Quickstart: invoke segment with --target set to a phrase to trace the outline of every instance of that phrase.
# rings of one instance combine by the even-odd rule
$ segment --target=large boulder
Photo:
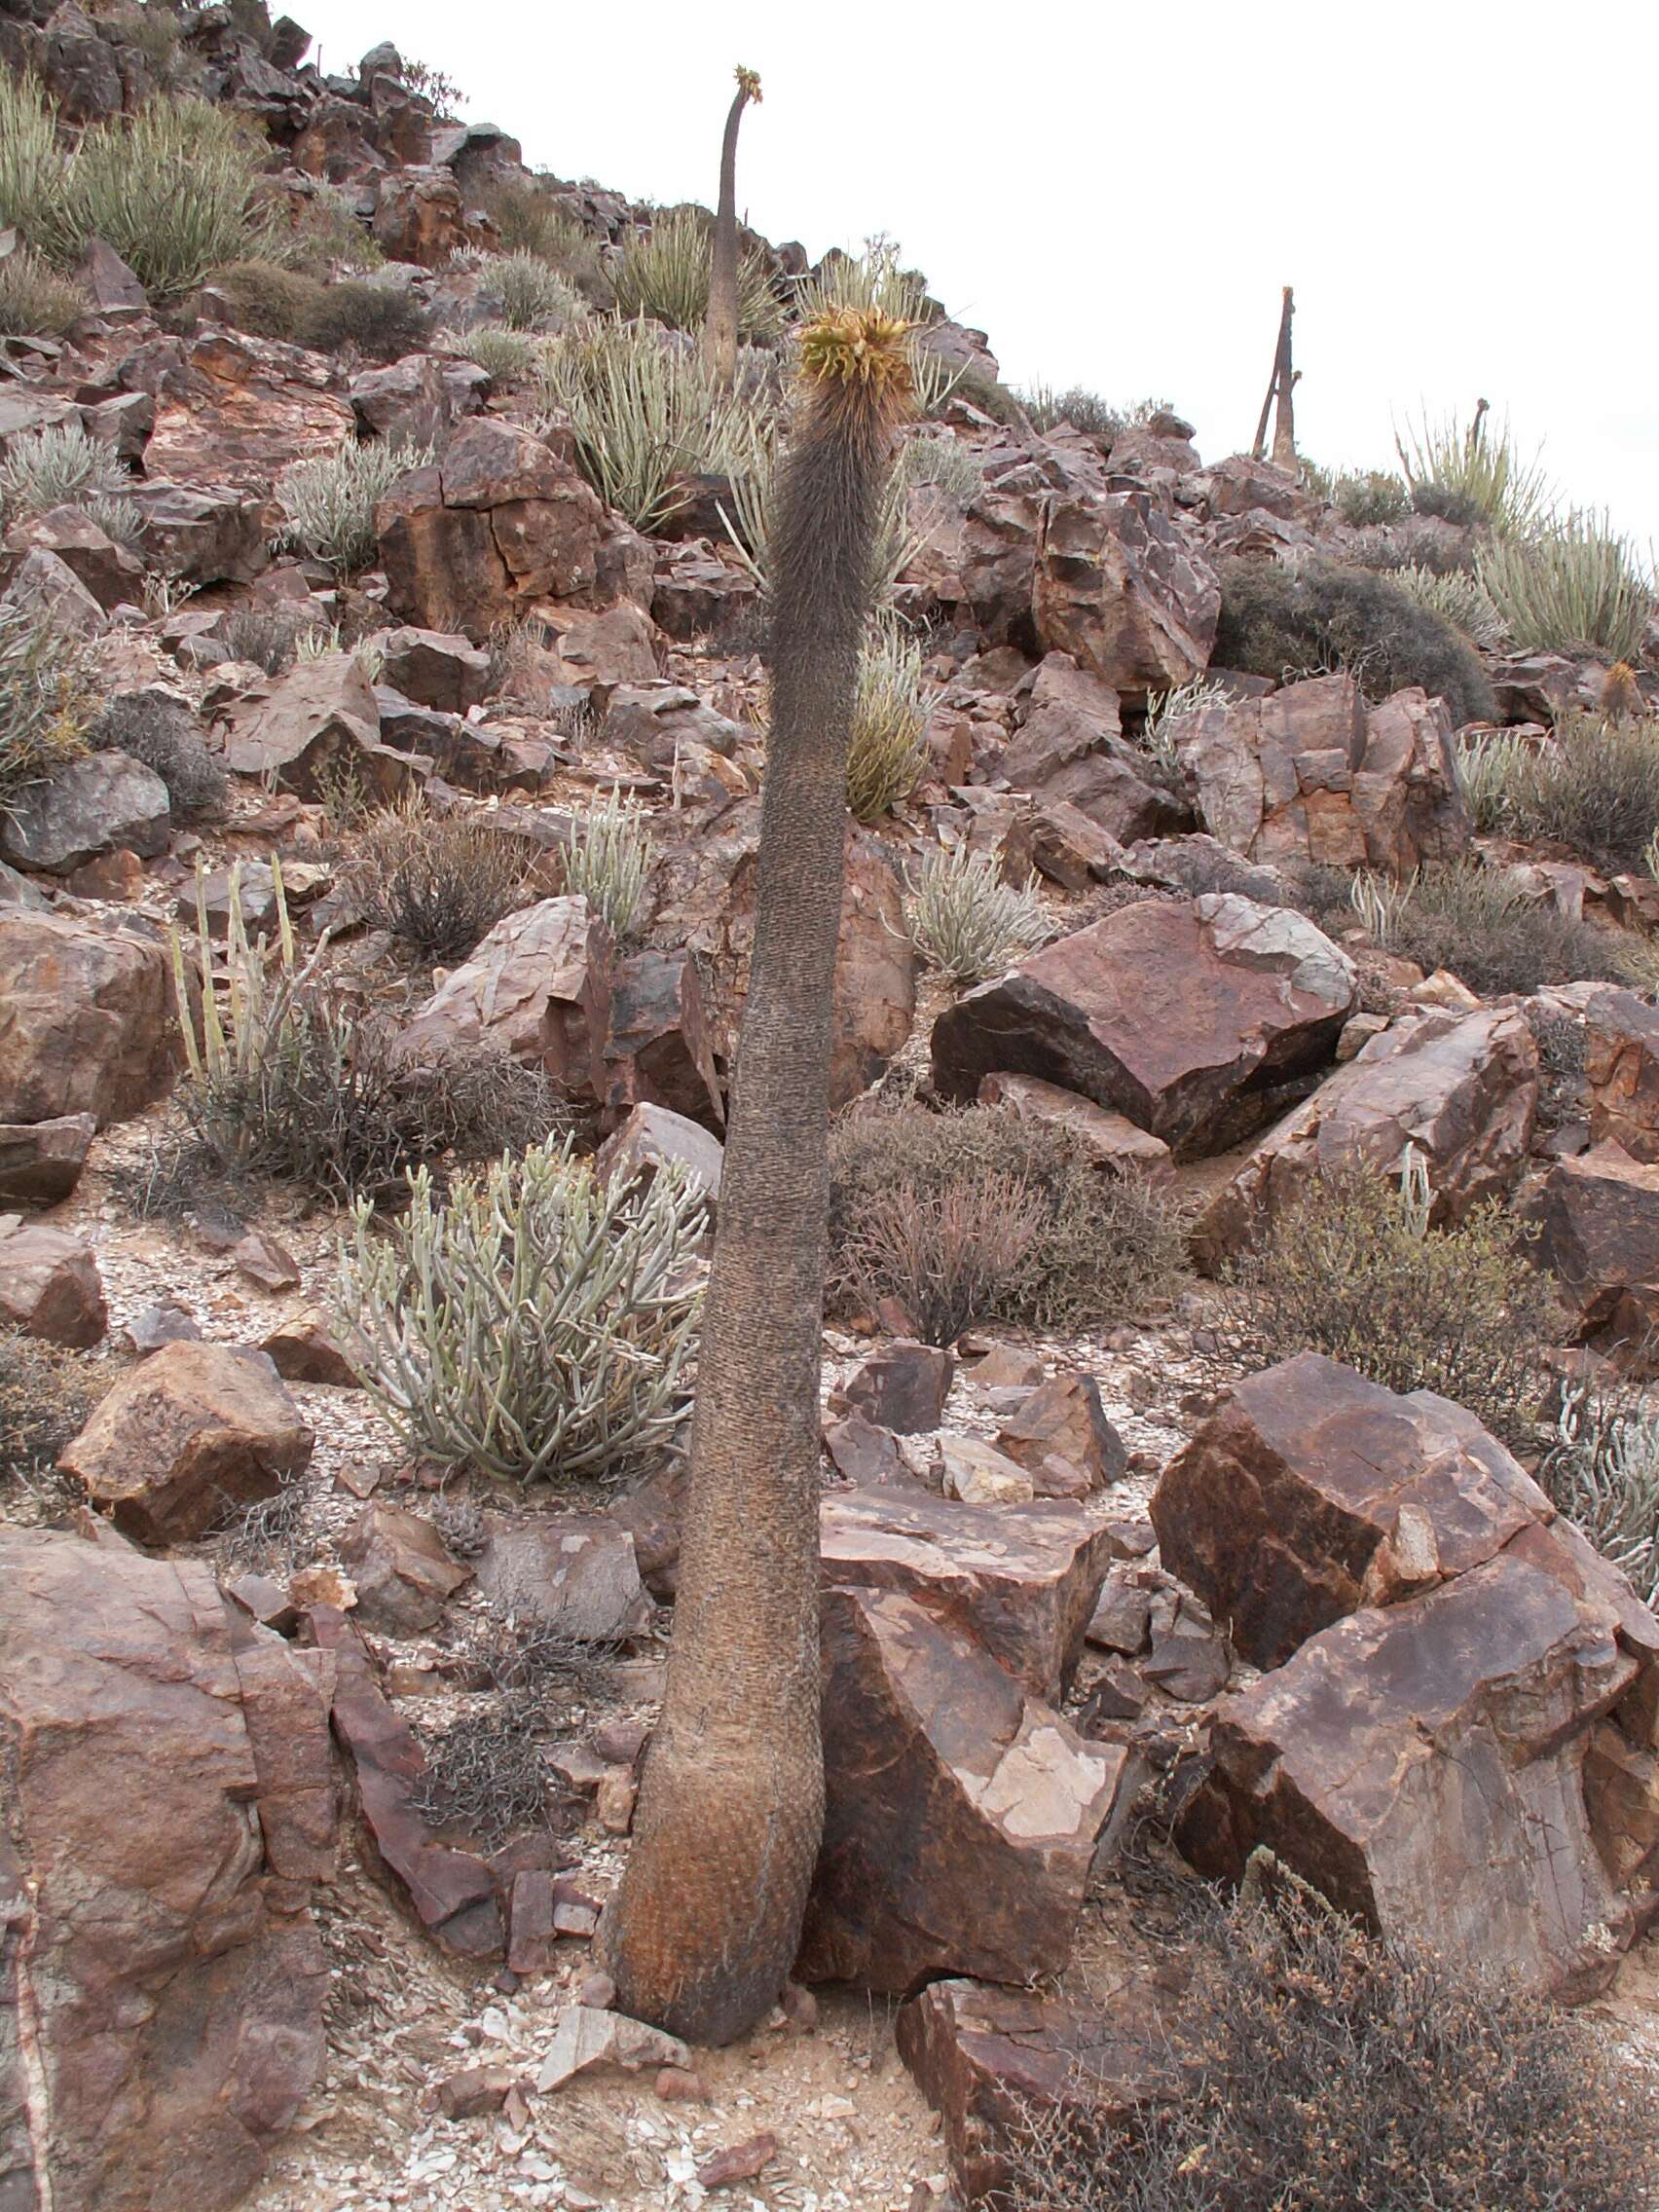
[[[241,2198],[313,2084],[323,2059],[327,1966],[306,1907],[311,1879],[330,1871],[332,1823],[327,1736],[329,1663],[250,1626],[235,1635],[208,1568],[195,1561],[152,1561],[115,1540],[0,1528],[0,1766],[7,1775],[0,1830],[0,2202],[65,2212],[149,2212],[164,2202],[213,2212]]]
[[[1401,1396],[1322,1355],[1309,1351],[1245,1380],[1166,1467],[1151,1505],[1163,1566],[1198,1594],[1215,1618],[1227,1621],[1238,1655],[1261,1669],[1279,1666],[1310,1636],[1361,1606],[1383,1604],[1496,1557],[1522,1529],[1554,1519],[1547,1497],[1467,1410],[1427,1391]]]
[[[374,239],[388,259],[429,269],[442,268],[467,238],[461,191],[453,174],[439,166],[416,166],[385,175],[379,181],[373,223]]]
[[[492,1046],[542,1070],[564,1094],[601,1104],[608,1093],[603,1053],[609,1020],[612,940],[605,924],[579,896],[545,900],[505,917],[439,986],[402,1033],[399,1050],[408,1058],[422,1060],[462,1047]]]
[[[687,950],[646,950],[620,959],[614,968],[609,1032],[606,1047],[609,1112],[616,1118],[638,1104],[656,1104],[718,1130],[723,1124],[723,1099],[709,1034],[702,987],[695,959]]]
[[[1352,676],[1341,674],[1295,682],[1266,696],[1214,699],[1176,719],[1171,731],[1179,758],[1193,780],[1203,824],[1223,844],[1254,861],[1272,864],[1300,862],[1407,873],[1424,862],[1452,857],[1466,847],[1470,827],[1453,760],[1451,719],[1443,702],[1412,687],[1370,709]]]
[[[0,1123],[31,1124],[90,1113],[100,1128],[136,1112],[166,1092],[182,1047],[167,947],[134,928],[107,927],[59,915],[0,906]]]
[[[107,1328],[107,1310],[95,1258],[88,1245],[67,1230],[45,1223],[22,1223],[17,1216],[0,1215],[0,1318],[30,1336],[85,1349],[100,1342]]]
[[[1195,1248],[1201,1263],[1212,1268],[1257,1239],[1313,1177],[1366,1167],[1394,1176],[1411,1148],[1423,1161],[1437,1223],[1455,1223],[1512,1185],[1529,1158],[1538,1095],[1539,1062],[1535,1037],[1524,1016],[1514,1010],[1483,1009],[1470,1013],[1434,1009],[1407,1015],[1368,1040],[1355,1056],[1264,1136],[1229,1183],[1210,1199],[1196,1228]]]
[[[1230,895],[1207,895],[1190,903],[1156,898],[1129,905],[1034,954],[1003,977],[967,994],[939,1017],[931,1039],[935,1081],[945,1096],[971,1100],[984,1075],[998,1070],[1040,1077],[1114,1109],[1171,1146],[1177,1157],[1201,1157],[1236,1143],[1270,1119],[1287,1085],[1327,1059],[1356,993],[1352,963],[1303,916]]]
[[[202,587],[216,582],[250,583],[270,566],[269,535],[278,518],[273,506],[236,490],[155,481],[133,484],[126,494],[139,509],[142,525],[142,549],[148,565]]]
[[[144,455],[146,475],[211,493],[239,492],[249,504],[263,501],[279,470],[293,462],[329,457],[353,435],[352,412],[333,388],[334,364],[318,353],[254,337],[223,325],[207,325],[186,345],[183,366],[167,377]]]
[[[1523,1209],[1538,1235],[1530,1255],[1551,1272],[1574,1319],[1576,1339],[1616,1359],[1627,1372],[1650,1377],[1659,1361],[1655,1348],[1659,1327],[1659,1166],[1635,1160],[1609,1138],[1580,1157],[1559,1161]]]
[[[904,926],[903,882],[891,852],[883,841],[850,822],[834,993],[830,1088],[832,1107],[847,1104],[879,1076],[907,1040],[916,1005],[916,959]],[[655,935],[696,956],[708,987],[702,999],[709,1046],[729,1064],[739,1027],[754,932],[755,863],[758,840],[759,801],[748,798],[730,807],[701,834],[673,848],[658,865]]]
[[[1035,557],[1033,608],[1037,637],[1044,650],[1064,652],[1118,692],[1138,698],[1189,682],[1207,667],[1220,612],[1219,580],[1183,528],[1147,493],[1135,491],[1097,497],[1056,497],[1045,506]]]
[[[298,663],[284,674],[253,684],[232,709],[224,739],[224,763],[236,773],[271,781],[310,801],[322,799],[332,784],[343,782],[387,802],[395,800],[424,779],[424,764],[383,744],[376,690],[358,654],[336,653]]]
[[[940,1497],[916,1486],[857,1489],[826,1494],[821,1507],[822,1574],[828,1587],[898,1591],[941,1621],[972,1636],[1035,1696],[1056,1700],[1070,1684],[1111,1559],[1109,1530],[1070,1501],[1030,1502],[1016,1507],[977,1505]]]
[[[387,634],[381,642],[385,654],[383,682],[406,699],[422,707],[461,716],[484,700],[490,681],[490,656],[469,644],[465,637],[405,626]]]
[[[1659,1011],[1628,990],[1608,991],[1596,995],[1586,1009],[1583,1022],[1585,1077],[1591,1092],[1590,1132],[1594,1144],[1610,1139],[1637,1161],[1650,1164],[1659,1162]]]
[[[867,1988],[904,1993],[942,1973],[1018,1982],[1065,1966],[1092,1869],[1113,1845],[1138,1781],[1138,1765],[1123,1747],[1087,1744],[1052,1709],[1031,1697],[974,1641],[895,1590],[830,1589],[823,1599],[824,1724],[827,1798],[824,1836],[796,1971],[806,1980],[852,1980]]]
[[[599,605],[602,555],[609,532],[605,509],[567,451],[497,418],[476,418],[459,427],[439,462],[410,472],[393,486],[377,512],[381,558],[387,573],[390,608],[409,624],[477,640],[544,600]]]
[[[1043,661],[1033,680],[1021,723],[997,766],[1011,789],[1030,793],[1046,805],[1066,804],[1120,841],[1130,842],[1181,825],[1187,818],[1184,806],[1149,779],[1149,758],[1121,737],[1117,692],[1066,654],[1054,651]]]
[[[60,1457],[63,1468],[85,1484],[93,1502],[108,1509],[118,1528],[140,1542],[163,1545],[200,1536],[240,1507],[267,1498],[308,1466],[315,1439],[264,1353],[207,1343],[174,1342],[121,1377]]]
[[[153,770],[125,754],[109,750],[69,762],[14,795],[0,821],[0,856],[22,870],[62,876],[118,845],[143,858],[155,858],[166,850],[171,823],[167,787]]]

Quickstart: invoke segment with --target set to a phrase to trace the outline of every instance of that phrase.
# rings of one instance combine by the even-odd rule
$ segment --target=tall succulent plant
[[[737,352],[739,277],[735,179],[737,142],[743,110],[752,101],[758,105],[762,95],[757,73],[740,65],[735,72],[737,91],[728,113],[723,134],[719,203],[713,240],[709,305],[705,332],[705,353],[719,389],[729,390],[735,379]]]

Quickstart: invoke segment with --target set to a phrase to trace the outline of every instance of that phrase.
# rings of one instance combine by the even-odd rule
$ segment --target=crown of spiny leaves
[[[862,387],[894,403],[902,402],[914,388],[907,340],[912,324],[878,311],[842,308],[829,311],[802,330],[800,338],[800,374],[805,383],[822,387]]]
[[[762,98],[760,77],[752,69],[739,65],[734,70],[735,80],[740,92],[747,99],[759,105]]]

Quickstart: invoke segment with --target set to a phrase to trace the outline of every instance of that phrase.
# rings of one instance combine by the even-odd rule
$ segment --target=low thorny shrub
[[[90,312],[90,299],[83,289],[27,248],[19,246],[0,260],[0,336],[63,336],[72,324]]]
[[[339,1310],[353,1343],[353,1363],[414,1448],[449,1464],[469,1464],[516,1482],[614,1483],[634,1471],[667,1441],[684,1412],[702,1289],[692,1263],[707,1218],[702,1187],[670,1166],[649,1179],[599,1178],[568,1142],[534,1147],[457,1186],[442,1203],[424,1168],[410,1178],[408,1209],[382,1229],[359,1199],[343,1262]]]
[[[14,1518],[45,1516],[63,1502],[50,1477],[60,1452],[87,1422],[98,1393],[86,1358],[8,1327],[0,1327],[0,1493]]]
[[[1653,2096],[1628,2069],[1619,2069],[1585,2023],[1496,1974],[1456,1970],[1419,1946],[1372,1936],[1259,1852],[1235,1900],[1200,1909],[1190,1984],[1161,2023],[1179,2088],[1166,2101],[1144,2106],[1131,2129],[1091,2122],[1084,2101],[1026,2111],[1008,2146],[1013,2184],[989,2201],[1001,2212],[1636,2212],[1651,2166]]]
[[[1641,870],[1659,824],[1659,718],[1612,720],[1582,714],[1562,718],[1554,744],[1532,751],[1517,762],[1506,794],[1506,827],[1523,835],[1560,841],[1605,872]]]
[[[397,283],[350,279],[327,284],[313,276],[271,262],[241,261],[217,271],[212,281],[228,302],[235,326],[249,333],[314,351],[332,353],[350,345],[371,360],[392,360],[419,349],[427,335],[427,315],[410,291]]]
[[[1215,665],[1274,679],[1342,667],[1349,670],[1368,695],[1379,699],[1411,684],[1446,699],[1455,725],[1493,718],[1493,695],[1470,644],[1443,615],[1414,599],[1384,575],[1306,555],[1293,563],[1236,557],[1221,564],[1222,605],[1213,657]]]
[[[1361,1164],[1317,1175],[1288,1202],[1261,1244],[1231,1271],[1243,1295],[1246,1346],[1268,1365],[1309,1349],[1324,1353],[1399,1393],[1427,1388],[1467,1408],[1505,1441],[1524,1442],[1530,1432],[1539,1390],[1538,1353],[1565,1326],[1551,1279],[1528,1258],[1522,1233],[1497,1198],[1476,1207],[1457,1226],[1430,1226],[1431,1201],[1422,1158],[1409,1147],[1398,1180]]]
[[[832,1131],[830,1296],[841,1310],[897,1299],[926,1341],[947,1345],[975,1322],[1081,1330],[1108,1325],[1169,1295],[1185,1272],[1184,1217],[1178,1204],[1139,1177],[1104,1174],[1068,1132],[1022,1120],[1005,1107],[976,1106],[935,1114],[911,1106],[855,1115]]]
[[[1479,995],[1529,994],[1544,985],[1585,980],[1633,980],[1629,958],[1614,933],[1563,912],[1552,900],[1533,897],[1511,872],[1468,859],[1424,866],[1396,886],[1363,875],[1354,879],[1350,900],[1378,941],[1387,950],[1417,963],[1428,973],[1449,969]]]
[[[535,856],[527,842],[471,817],[432,815],[418,798],[375,815],[358,834],[349,877],[350,892],[364,920],[388,932],[402,950],[426,965],[462,958],[516,905]]]
[[[111,701],[89,731],[87,741],[92,751],[120,751],[150,768],[166,784],[172,812],[181,820],[211,811],[224,802],[229,779],[221,763],[208,752],[188,707],[153,689],[120,696]]]

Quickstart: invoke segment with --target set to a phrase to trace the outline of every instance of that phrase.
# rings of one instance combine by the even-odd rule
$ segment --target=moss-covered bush
[[[897,1298],[928,1342],[948,1343],[975,1321],[1076,1330],[1108,1325],[1167,1297],[1185,1271],[1183,1215],[1174,1201],[1139,1178],[1104,1175],[1069,1133],[1023,1121],[1006,1108],[976,1106],[938,1115],[908,1106],[850,1117],[831,1137],[830,1284],[832,1302],[843,1311]]]
[[[1255,559],[1232,559],[1221,566],[1222,607],[1213,657],[1215,665],[1280,680],[1341,667],[1350,670],[1370,697],[1380,699],[1406,685],[1418,685],[1446,699],[1455,724],[1493,718],[1493,703],[1490,687],[1466,640],[1442,615],[1415,601],[1382,574],[1306,556],[1294,564]]]
[[[410,291],[400,285],[353,279],[327,284],[314,276],[266,260],[246,260],[217,270],[212,281],[228,302],[235,326],[254,335],[322,352],[336,352],[349,345],[373,360],[394,359],[419,349],[427,335],[427,316]]]
[[[1501,1200],[1482,1204],[1456,1227],[1433,1227],[1420,1160],[1409,1155],[1399,1181],[1361,1166],[1310,1179],[1282,1211],[1261,1246],[1234,1270],[1244,1303],[1246,1341],[1266,1366],[1310,1348],[1345,1363],[1397,1392],[1429,1388],[1468,1408],[1497,1434],[1517,1443],[1529,1436],[1539,1394],[1538,1352],[1565,1325],[1550,1280],[1533,1265]]]

